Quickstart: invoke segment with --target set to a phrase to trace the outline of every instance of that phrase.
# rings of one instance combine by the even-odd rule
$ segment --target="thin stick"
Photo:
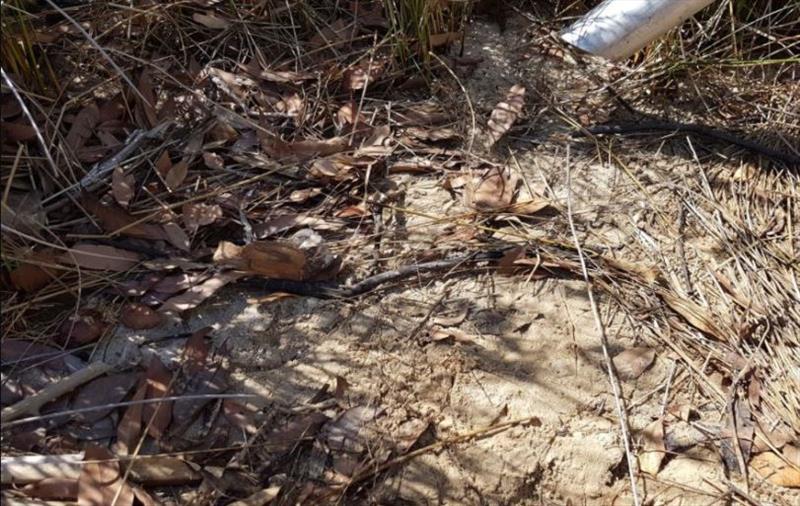
[[[2,428],[5,430],[14,426],[30,422],[73,415],[87,412],[125,407],[138,404],[148,404],[183,400],[214,399],[230,399],[255,398],[259,396],[252,394],[196,394],[192,395],[173,396],[158,398],[127,401],[75,409],[26,418],[14,421],[10,423],[4,423]]]
[[[73,390],[112,369],[112,365],[102,362],[97,362],[79,370],[62,380],[49,385],[33,395],[3,409],[0,415],[3,421],[3,429],[10,427],[12,421],[26,414],[33,414],[38,413],[40,408],[47,403]]]
[[[615,372],[608,348],[608,341],[594,296],[582,248],[576,232],[572,215],[571,196],[571,184],[570,157],[569,145],[567,145],[566,173],[567,191],[567,215],[571,232],[579,259],[583,276],[597,331],[601,341],[602,349],[610,382],[612,387],[619,419],[630,479],[634,505],[640,506],[641,502],[637,488],[636,477],[638,466],[632,451],[627,415],[620,384]]]

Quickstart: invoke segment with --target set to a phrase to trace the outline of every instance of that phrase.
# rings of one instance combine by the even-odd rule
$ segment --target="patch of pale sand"
[[[338,375],[347,381],[346,397],[350,403],[380,403],[395,420],[421,419],[429,423],[434,435],[441,440],[484,427],[493,422],[535,416],[541,420],[541,427],[522,426],[420,456],[402,466],[371,490],[371,497],[389,502],[403,500],[418,504],[609,504],[626,495],[627,474],[619,471],[622,454],[618,426],[599,342],[581,281],[533,281],[472,273],[445,284],[440,276],[431,280],[409,279],[393,290],[353,302],[293,298],[260,305],[253,300],[257,295],[228,287],[188,315],[187,321],[150,332],[120,332],[118,342],[131,343],[212,326],[215,344],[228,346],[238,390],[256,394],[259,407],[277,401],[293,406],[306,402],[325,384],[332,385]],[[578,231],[589,240],[616,245],[634,242],[641,198],[612,163],[578,163],[572,177],[573,204]],[[492,27],[478,25],[473,32],[482,34],[476,40],[468,39],[467,54],[485,57],[474,76],[465,82],[483,119],[507,89],[521,79],[532,82],[536,72],[559,70],[530,62],[520,67],[509,53],[517,46],[520,25],[500,36]],[[530,151],[518,153],[519,171],[536,195],[551,194],[561,206],[567,195],[562,153]],[[426,250],[437,246],[447,224],[409,213],[389,226],[388,254],[411,248]],[[452,199],[435,178],[404,176],[396,180],[406,190],[406,206],[440,216],[452,216],[466,211],[461,203]],[[631,412],[632,430],[642,430],[659,412],[660,394],[656,389],[665,379],[669,361],[659,352],[655,365],[637,380],[626,381],[623,387],[628,400],[657,392]],[[454,307],[468,310],[463,321],[452,325],[462,332],[462,341],[420,344],[435,317],[451,314]],[[610,316],[600,300],[613,353],[641,343],[618,316]],[[153,353],[179,352],[180,339],[152,343]],[[695,479],[716,478],[716,469],[697,467]],[[663,471],[671,477],[675,466],[670,460]],[[431,320],[420,328],[419,323],[431,311]],[[566,76],[558,86],[571,88]],[[366,263],[366,257],[350,259],[355,263]]]

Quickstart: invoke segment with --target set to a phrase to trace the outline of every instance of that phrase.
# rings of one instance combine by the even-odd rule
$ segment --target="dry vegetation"
[[[342,313],[381,302],[406,287],[446,286],[415,320],[402,345],[427,350],[470,343],[457,318],[436,318],[454,279],[509,280],[524,287],[571,280],[584,281],[597,327],[589,329],[603,352],[616,445],[625,455],[614,470],[623,490],[586,502],[658,504],[663,466],[693,446],[705,446],[718,456],[722,477],[704,495],[709,503],[790,504],[800,483],[800,75],[800,5],[791,1],[719,1],[628,61],[612,64],[576,54],[551,35],[597,2],[459,2],[446,0],[173,2],[38,2],[18,0],[2,4],[2,404],[3,498],[21,504],[32,498],[94,504],[389,504],[374,492],[418,457],[473,443],[513,429],[559,432],[537,416],[511,416],[505,407],[479,427],[448,434],[432,415],[397,418],[394,411],[338,375],[302,403],[250,398],[233,379],[235,350],[211,327],[160,335],[159,341],[180,339],[176,360],[143,351],[150,337],[114,355],[106,351],[128,331],[145,333],[185,322],[230,287],[247,288],[261,308],[309,298],[334,300]],[[483,86],[474,73],[487,63],[462,50],[482,34],[470,23],[476,18],[519,33],[514,65],[535,68],[538,74],[499,89]],[[607,206],[572,185],[598,166],[613,169],[624,184]],[[668,377],[644,398],[625,381],[642,375],[656,358],[670,365]],[[565,493],[545,494],[534,485],[531,492],[486,503],[565,503]],[[690,424],[704,439],[674,444],[670,428]],[[636,336],[637,347],[621,351],[607,344],[619,334]],[[630,413],[646,402],[652,409],[648,426],[639,428]],[[416,202],[421,187],[437,189]],[[589,173],[589,188],[604,184]]]

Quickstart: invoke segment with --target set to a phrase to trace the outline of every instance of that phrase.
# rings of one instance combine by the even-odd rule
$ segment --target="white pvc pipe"
[[[561,38],[568,43],[588,53],[614,60],[623,59],[631,55],[708,5],[715,0],[606,0],[561,33]]]

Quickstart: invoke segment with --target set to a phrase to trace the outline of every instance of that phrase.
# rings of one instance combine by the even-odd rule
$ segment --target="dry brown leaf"
[[[225,164],[223,158],[219,155],[215,153],[211,152],[203,152],[203,158],[204,164],[210,169],[220,170],[224,168]]]
[[[231,25],[229,21],[210,13],[209,14],[193,13],[192,20],[208,28],[216,30],[223,30],[229,28]]]
[[[757,437],[754,444],[753,453],[759,453],[769,451],[774,447],[780,449],[786,444],[795,441],[799,439],[797,433],[785,423],[780,423],[774,426],[768,426],[768,432],[765,432],[763,424],[757,424]]]
[[[76,499],[78,494],[78,479],[54,477],[52,478],[46,478],[38,482],[27,485],[20,490],[28,497],[45,500],[57,500],[59,499],[72,501]]]
[[[210,346],[206,338],[213,329],[212,327],[205,327],[195,332],[187,339],[184,350],[185,369],[191,374],[196,374],[206,369],[206,364],[207,358],[210,352]]]
[[[394,432],[393,437],[396,443],[396,449],[399,454],[404,454],[412,448],[419,440],[422,435],[427,431],[430,426],[430,421],[415,418],[411,418],[400,424]]]
[[[525,88],[519,85],[513,85],[503,101],[499,103],[492,112],[488,124],[488,135],[487,147],[491,147],[509,130],[516,121],[522,112],[524,105]]]
[[[167,186],[170,190],[176,190],[183,182],[188,174],[189,162],[187,158],[183,158],[177,163],[172,166],[164,179]]]
[[[164,150],[159,157],[155,163],[155,167],[158,173],[162,178],[166,178],[173,166],[171,159],[167,150]]]
[[[141,504],[143,506],[162,506],[162,502],[158,501],[143,488],[139,486],[133,486],[133,491],[136,498]]]
[[[334,215],[335,217],[344,219],[351,218],[367,216],[371,214],[364,203],[360,203],[355,205],[347,206],[335,212]]]
[[[22,255],[25,259],[36,263],[27,263],[21,262],[17,267],[10,271],[9,276],[12,285],[15,289],[27,292],[32,292],[41,288],[52,282],[58,275],[57,269],[48,267],[46,265],[57,265],[58,261],[58,256],[52,251],[34,251],[28,254]]]
[[[140,378],[140,373],[127,373],[113,374],[95,379],[81,388],[73,400],[71,409],[80,410],[91,408],[103,408],[76,413],[75,418],[85,424],[91,424],[105,417],[114,409],[116,404],[124,399]]]
[[[748,311],[752,311],[757,316],[763,318],[767,317],[769,311],[750,297],[747,297],[736,288],[731,280],[722,272],[716,269],[713,273],[716,279],[722,287],[734,300],[738,304],[744,309]]]
[[[238,131],[232,126],[223,120],[219,118],[212,128],[208,131],[209,137],[212,141],[223,143],[237,139],[239,135]]]
[[[649,285],[654,283],[659,279],[660,275],[658,268],[654,265],[646,262],[633,262],[617,258],[605,257],[604,260],[608,265],[613,267],[618,270],[638,276]]]
[[[465,193],[465,203],[470,207],[480,210],[499,210],[509,207],[513,201],[519,179],[516,174],[506,167],[493,166],[483,171],[478,171],[473,177],[468,180]]]
[[[179,224],[174,222],[168,222],[162,226],[166,235],[167,240],[174,246],[184,251],[189,251],[190,249],[191,242],[187,234]]]
[[[62,323],[57,340],[63,344],[73,346],[86,344],[97,341],[103,334],[108,326],[100,313],[92,309],[81,309],[77,315],[73,314]]]
[[[554,209],[551,202],[546,199],[533,199],[527,201],[515,203],[509,207],[506,211],[516,215],[529,216],[544,212],[550,211]]]
[[[354,406],[345,411],[336,418],[325,424],[321,429],[319,437],[325,442],[327,447],[335,454],[340,454],[341,452],[356,453],[363,451],[370,443],[370,436],[375,426],[375,419],[382,414],[384,408],[377,406]]]
[[[349,36],[352,32],[352,27],[347,24],[342,18],[336,20],[328,26],[324,27],[315,34],[309,41],[309,46],[316,50],[332,46],[340,46],[343,41],[351,40]]]
[[[116,167],[112,174],[112,192],[117,203],[126,208],[130,203],[134,195],[134,190],[135,180],[133,176],[129,174],[126,175],[124,169],[121,167]]]
[[[306,255],[304,251],[289,243],[264,241],[250,243],[242,248],[226,241],[221,241],[214,255],[214,261],[219,264],[232,267],[272,279],[303,280],[307,278],[306,267]]]
[[[284,114],[289,117],[294,119],[296,125],[297,124],[301,123],[303,119],[305,108],[305,102],[298,93],[294,93],[291,95],[285,96],[277,103],[275,107],[277,111]]]
[[[102,124],[116,120],[121,120],[124,116],[126,112],[126,106],[121,94],[109,100],[104,101],[99,107],[99,122],[102,127]]]
[[[432,341],[437,342],[452,340],[452,342],[458,342],[468,344],[473,343],[476,337],[471,335],[458,328],[452,327],[442,327],[438,325],[434,325],[430,332],[430,337]]]
[[[715,322],[715,318],[711,315],[707,309],[700,306],[687,298],[683,298],[674,292],[661,289],[660,293],[663,300],[669,307],[681,316],[693,327],[721,341],[726,342],[726,335]]]
[[[800,448],[792,445],[787,445],[784,448],[782,457],[771,452],[763,453],[756,455],[751,461],[750,466],[763,478],[773,485],[790,488],[800,488]]]
[[[646,427],[642,433],[643,447],[638,456],[639,464],[641,471],[654,476],[658,473],[662,462],[666,453],[666,447],[664,441],[664,434],[663,419],[658,419]]]
[[[211,67],[207,67],[204,71],[219,88],[229,95],[238,100],[246,100],[254,90],[258,90],[258,86],[256,82],[247,76],[230,72],[217,68]],[[265,92],[263,96],[268,96]],[[254,96],[258,98],[260,94]]]
[[[199,481],[201,477],[200,473],[193,470],[184,458],[165,456],[153,456],[143,459],[136,459],[131,462],[130,472],[130,476],[133,481],[150,486],[166,486],[187,485]]]
[[[77,153],[86,143],[93,133],[96,126],[98,125],[100,117],[99,110],[96,104],[93,103],[83,108],[76,116],[69,131],[65,137],[65,143],[72,151]]]
[[[128,455],[137,445],[141,434],[142,424],[142,416],[143,404],[139,403],[135,403],[128,407],[121,419],[117,427],[117,440],[114,446],[115,451],[121,455]],[[146,377],[142,377],[136,392],[131,400],[135,402],[144,400],[148,387]]]
[[[343,136],[320,140],[310,139],[288,143],[274,136],[269,136],[262,133],[260,135],[262,149],[271,157],[277,160],[297,159],[304,160],[318,156],[327,156],[347,150],[349,147],[349,142],[348,138]]]
[[[369,156],[377,158],[391,154],[392,149],[391,145],[393,140],[391,129],[388,125],[382,125],[372,129],[368,138],[364,139],[361,147],[355,152],[354,157],[360,157]]]
[[[445,32],[447,33],[434,34],[429,36],[429,42],[430,48],[435,48],[453,43],[461,40],[462,36],[462,32]]]
[[[381,162],[380,158],[384,155],[388,153],[382,146],[378,151],[384,151],[377,158],[372,156],[353,156],[342,153],[319,159],[312,163],[308,170],[308,175],[312,177],[324,180],[342,181],[346,181],[356,177],[358,173],[355,169],[362,173],[372,167],[377,163]]]
[[[171,421],[172,404],[169,400],[161,403],[149,403],[144,405],[142,411],[142,421],[148,429],[148,434],[158,441],[164,435]],[[151,358],[146,375],[147,390],[146,399],[158,399],[169,396],[172,382],[172,374],[156,356]]]
[[[183,204],[182,213],[182,217],[186,226],[195,230],[201,226],[210,225],[222,218],[223,214],[221,207],[216,204],[190,203]]]
[[[120,315],[120,322],[128,328],[136,330],[152,329],[160,325],[163,321],[163,315],[154,311],[146,305],[138,303],[129,303],[122,307]]]
[[[275,499],[277,498],[280,493],[282,486],[272,486],[254,493],[243,499],[231,503],[227,506],[265,506],[271,503]]]
[[[87,210],[96,216],[102,227],[105,232],[112,234],[120,230],[120,234],[144,239],[157,240],[162,240],[166,238],[163,228],[157,225],[144,223],[139,223],[133,224],[139,220],[129,214],[123,209],[115,204],[104,205],[93,195],[85,191],[80,199]]]
[[[634,347],[625,350],[613,357],[613,364],[617,371],[623,379],[636,379],[646,370],[652,365],[655,359],[655,349],[644,347]]]
[[[116,506],[132,506],[134,499],[133,489],[123,480],[119,462],[109,450],[96,446],[90,446],[85,450],[84,457],[85,463],[81,468],[81,472],[78,481],[78,506],[106,506],[112,504]]]
[[[334,230],[340,228],[340,225],[317,217],[292,214],[274,216],[263,223],[253,224],[253,232],[258,239],[263,239],[276,234],[287,231],[293,228],[302,227],[306,227],[318,230]]]
[[[359,112],[357,107],[354,102],[350,102],[341,106],[336,114],[335,121],[337,128],[341,129],[348,125],[354,125],[366,127],[369,127],[365,116]]]
[[[354,91],[361,90],[366,87],[380,77],[384,69],[382,64],[373,61],[371,64],[365,63],[353,68],[349,69],[345,72],[344,79],[345,89],[349,91]]]
[[[460,134],[454,129],[446,127],[433,128],[409,127],[404,129],[402,133],[406,136],[425,141],[436,142],[448,140],[452,140],[460,138]]]
[[[516,263],[519,259],[524,257],[526,249],[524,246],[517,246],[507,251],[498,262],[498,274],[505,275],[512,275],[516,273],[519,267]]]
[[[96,133],[97,138],[99,139],[102,146],[85,148],[85,150],[91,150],[105,148],[115,149],[119,148],[121,144],[115,135],[107,130],[100,126]]]
[[[118,272],[123,272],[127,271],[137,264],[140,259],[139,255],[133,252],[103,245],[87,244],[80,243],[75,245],[60,257],[60,261],[65,264],[77,265],[82,268],[97,270],[106,270]]]
[[[0,124],[0,131],[2,131],[2,139],[17,142],[27,142],[36,138],[36,131],[31,125],[14,122],[8,122],[2,121]]]
[[[348,155],[335,155],[329,157],[317,159],[311,165],[308,170],[309,176],[319,179],[327,179],[337,181],[344,181],[352,177],[351,172],[356,163],[356,159]]]
[[[312,188],[307,188],[305,189],[292,191],[289,195],[289,200],[294,203],[302,203],[309,199],[317,196],[321,194],[322,190],[317,187]]]
[[[461,307],[457,307],[452,309],[445,309],[442,314],[437,315],[431,319],[431,323],[443,327],[453,327],[462,324],[466,319],[470,310],[469,306],[465,306]]]
[[[227,284],[237,280],[245,275],[240,272],[228,271],[216,274],[202,283],[191,287],[184,293],[176,296],[169,299],[159,308],[159,312],[166,313],[179,313],[196,307],[215,293],[221,288]]]

